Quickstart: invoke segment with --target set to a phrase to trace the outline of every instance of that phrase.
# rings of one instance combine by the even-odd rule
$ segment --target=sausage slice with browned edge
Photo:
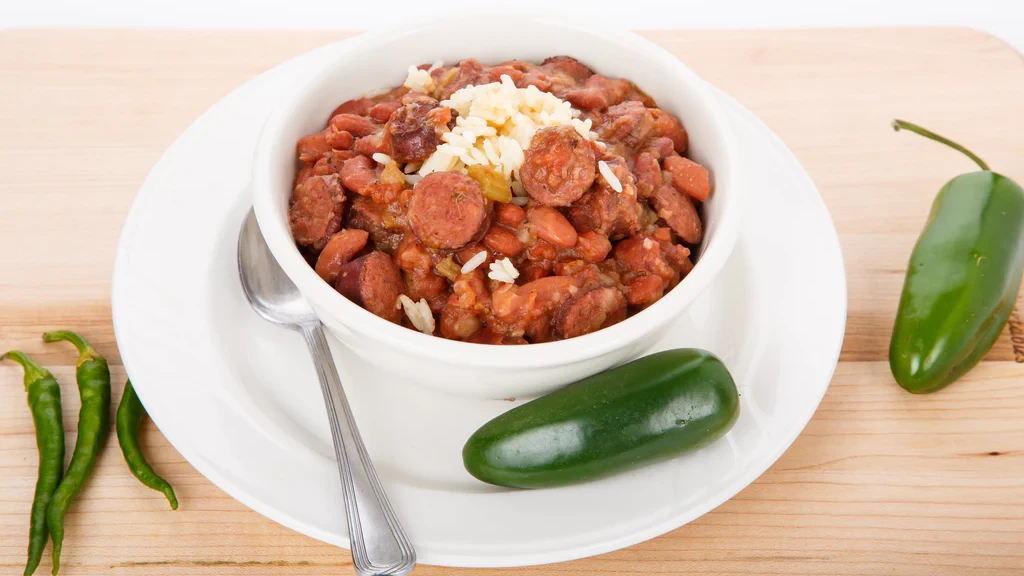
[[[571,338],[590,333],[605,327],[610,326],[625,319],[627,311],[627,300],[618,289],[606,286],[593,289],[572,299],[562,306],[555,315],[554,322],[555,329],[562,338]]]
[[[404,283],[400,272],[388,255],[378,251],[373,252],[350,262],[341,267],[334,287],[345,297],[376,315],[391,322],[398,323],[401,317],[401,309],[395,304],[404,287]]]
[[[316,273],[327,282],[333,284],[340,273],[342,266],[348,262],[359,252],[364,248],[367,243],[369,235],[366,231],[358,229],[344,229],[331,236],[316,262],[315,267]]]
[[[571,126],[542,128],[533,137],[529,147],[525,152],[524,161],[520,170],[520,177],[524,188],[533,199],[545,206],[566,206],[578,199],[588,190],[593,183],[596,175],[596,155],[590,144]]]
[[[478,183],[467,175],[456,172],[436,172],[428,175],[415,185],[408,207],[408,219],[414,233],[425,246],[440,249],[456,249],[462,247],[476,236],[486,217],[484,196]]]
[[[340,228],[344,212],[344,191],[336,175],[310,177],[296,187],[293,193],[293,202],[289,211],[290,226],[294,239],[301,245],[311,247],[315,250],[321,250],[326,244],[330,236]]]

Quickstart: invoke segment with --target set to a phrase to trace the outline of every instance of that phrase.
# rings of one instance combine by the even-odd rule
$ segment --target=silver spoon
[[[327,410],[343,489],[354,566],[360,576],[403,576],[411,572],[415,564],[415,552],[391,507],[358,432],[319,320],[304,298],[273,257],[258,226],[254,213],[250,210],[241,228],[238,244],[238,265],[242,286],[253,309],[266,320],[298,330],[305,338],[316,367]]]

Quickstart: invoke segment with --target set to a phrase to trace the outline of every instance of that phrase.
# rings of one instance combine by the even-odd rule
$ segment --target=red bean
[[[698,201],[702,202],[706,201],[710,191],[709,176],[707,169],[687,158],[679,156],[669,156],[663,160],[663,167],[671,176],[672,184],[677,190]]]
[[[511,257],[517,256],[523,251],[524,247],[522,242],[514,232],[502,226],[496,225],[492,225],[482,239],[482,242],[490,249],[495,252]]]
[[[523,221],[526,217],[526,212],[522,207],[509,203],[495,203],[495,214],[498,222],[512,228],[517,228]]]
[[[347,150],[352,148],[355,140],[352,134],[346,131],[336,131],[332,129],[328,129],[326,136],[326,144],[335,150]]]
[[[333,128],[339,131],[346,131],[357,137],[363,137],[375,133],[381,129],[380,125],[365,117],[352,114],[346,114],[342,113],[335,116],[331,119],[330,123]]]
[[[382,102],[375,105],[369,110],[368,115],[371,118],[382,123],[387,122],[395,111],[402,107],[402,103],[395,101],[390,102]]]
[[[558,211],[553,208],[542,206],[534,206],[528,212],[529,224],[538,237],[557,247],[569,248],[575,245],[577,241],[577,232],[566,218]]]

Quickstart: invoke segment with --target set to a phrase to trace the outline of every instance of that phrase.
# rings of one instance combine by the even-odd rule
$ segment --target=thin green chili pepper
[[[949,146],[967,155],[982,170],[956,176],[942,187],[935,199],[926,225],[914,248],[910,259],[889,349],[890,368],[898,384],[912,393],[929,393],[947,386],[975,366],[992,347],[1010,316],[1019,290],[1024,269],[1024,189],[1011,179],[990,170],[985,162],[961,145],[913,124],[896,119],[894,129],[905,129]]]
[[[162,492],[166,496],[172,510],[178,509],[178,503],[172,487],[166,480],[157,474],[149,464],[141,450],[139,439],[140,425],[143,417],[146,413],[130,381],[128,379],[116,415],[116,430],[119,443],[125,460],[134,476],[147,487]]]
[[[53,574],[57,575],[64,531],[64,519],[74,497],[80,492],[93,469],[108,432],[111,400],[110,375],[107,363],[83,337],[71,331],[46,332],[43,337],[46,342],[67,341],[75,345],[79,352],[76,373],[76,377],[82,403],[79,415],[78,434],[73,454],[64,478],[54,493],[46,514],[46,523],[54,544],[53,553]]]
[[[18,351],[12,351],[0,356],[0,361],[8,358],[20,364],[24,369],[24,382],[34,423],[39,460],[38,473],[30,519],[28,554],[24,576],[31,576],[40,562],[48,537],[46,522],[46,512],[53,494],[62,479],[65,449],[60,390],[57,381],[49,371],[39,366],[23,353]]]

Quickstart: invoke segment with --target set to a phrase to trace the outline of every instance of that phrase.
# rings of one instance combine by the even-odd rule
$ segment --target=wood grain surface
[[[888,121],[904,116],[966,143],[998,170],[1024,183],[1024,60],[1006,44],[982,33],[958,29],[739,32],[663,32],[647,34],[758,114],[790,145],[820,188],[839,230],[849,281],[849,317],[842,357],[830,389],[804,433],[771,469],[736,497],[690,525],[631,548],[575,562],[514,570],[461,570],[422,566],[416,574],[651,575],[707,574],[1024,575],[1024,366],[1024,333],[1018,316],[983,364],[957,384],[933,396],[911,396],[894,385],[885,356],[906,260],[936,191],[950,177],[973,168],[967,159],[915,136],[893,134]],[[73,382],[75,355],[65,346],[43,346],[39,336],[45,329],[72,328],[87,334],[114,365],[115,403],[124,378],[111,327],[109,297],[115,243],[135,192],[164,149],[200,113],[243,81],[290,57],[349,34],[340,32],[8,31],[0,34],[0,349],[20,348],[51,368],[62,382]],[[281,527],[236,502],[201,476],[167,443],[152,424],[145,424],[143,442],[151,461],[175,486],[183,507],[171,513],[160,495],[141,486],[127,471],[113,438],[69,517],[61,572],[66,575],[270,575],[353,574],[348,553]],[[22,573],[37,454],[19,369],[8,363],[0,366],[0,574]],[[63,386],[68,448],[74,443],[78,399],[74,386]]]

